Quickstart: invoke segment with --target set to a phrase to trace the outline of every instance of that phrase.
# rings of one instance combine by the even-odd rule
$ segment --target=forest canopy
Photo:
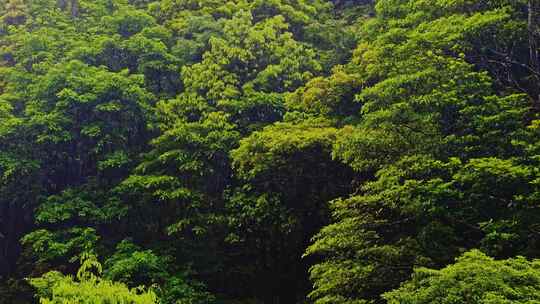
[[[112,0],[0,0],[0,304],[62,303],[205,304],[263,304],[532,303],[540,299],[540,0]]]

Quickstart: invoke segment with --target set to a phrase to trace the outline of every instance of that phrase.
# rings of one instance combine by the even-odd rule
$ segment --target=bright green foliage
[[[389,304],[462,303],[470,302],[486,304],[491,303],[534,303],[540,300],[540,266],[536,260],[531,262],[522,257],[504,260],[494,260],[477,250],[473,250],[458,258],[455,263],[440,270],[421,268],[415,270],[411,280],[405,283],[398,289],[383,295]]]
[[[39,262],[46,262],[53,261],[56,259],[68,257],[72,261],[78,259],[82,253],[92,251],[94,251],[99,238],[96,234],[96,230],[92,228],[73,227],[68,229],[57,232],[52,232],[45,229],[36,230],[26,235],[21,241],[25,245],[29,245],[36,256],[37,254]]]
[[[277,16],[257,21],[251,12],[241,11],[234,15],[232,19],[223,21],[223,37],[212,37],[209,41],[209,50],[203,54],[202,62],[184,68],[182,72],[187,93],[198,94],[209,104],[234,115],[234,119],[244,128],[250,128],[279,119],[283,110],[283,97],[281,93],[291,91],[303,84],[322,68],[316,60],[316,54],[314,50],[295,40],[283,16]]]
[[[115,304],[127,303],[134,304],[147,304],[158,303],[158,300],[153,291],[147,291],[141,288],[129,289],[126,285],[106,280],[101,278],[101,266],[94,256],[85,256],[82,260],[82,264],[77,274],[77,279],[75,280],[70,276],[65,276],[58,272],[49,272],[39,278],[31,279],[30,282],[38,291],[39,300],[41,304],[69,304],[73,303],[90,304],[110,303]]]
[[[31,304],[33,291],[23,278],[50,273],[36,282],[43,301],[58,301],[68,293],[86,298],[122,295],[139,299],[139,286],[152,287],[152,300],[164,304],[251,303],[384,304],[382,295],[401,286],[418,267],[444,269],[464,252],[476,248],[498,259],[539,256],[540,142],[540,59],[539,55],[540,2],[536,0],[378,0],[0,0],[0,304]],[[104,258],[103,278],[92,276],[74,279],[50,270],[75,275],[73,263],[89,251]],[[500,263],[479,257],[478,264]]]
[[[253,15],[240,13],[232,19],[224,23],[224,37],[210,39],[211,50],[203,55],[203,61],[183,71],[186,76],[184,80],[189,92],[200,92],[210,101],[218,103],[223,102],[240,97],[242,92],[246,94],[253,94],[257,92],[274,92],[278,93],[289,90],[301,84],[312,76],[311,72],[319,68],[317,62],[313,60],[314,52],[304,47],[293,39],[292,35],[286,31],[288,26],[282,17],[275,17],[253,24]],[[300,62],[298,58],[305,59]]]
[[[287,96],[286,104],[289,111],[296,111],[305,114],[335,118],[339,118],[338,123],[348,123],[357,115],[360,110],[360,105],[354,100],[354,96],[359,89],[359,82],[356,75],[348,72],[345,67],[337,66],[332,75],[328,77],[317,77],[312,79],[304,86]]]
[[[145,193],[152,204],[161,203],[165,208],[170,208],[166,217],[162,218],[162,223],[168,223],[167,229],[169,233],[181,232],[187,230],[196,234],[204,233],[205,227],[201,225],[205,212],[212,212],[211,207],[220,198],[212,195],[219,195],[222,188],[230,173],[227,162],[228,152],[234,145],[238,138],[238,133],[227,120],[227,115],[220,112],[213,112],[201,117],[199,121],[187,122],[180,119],[169,129],[153,141],[153,149],[146,156],[147,161],[143,161],[136,169],[136,175],[132,175],[121,184],[120,189],[124,194],[137,196],[141,192]]]
[[[131,139],[142,135],[138,134],[146,128],[145,115],[148,114],[152,96],[141,87],[142,81],[141,77],[131,76],[125,71],[118,73],[111,73],[103,69],[91,67],[76,61],[72,61],[67,64],[50,69],[47,74],[36,79],[35,85],[31,85],[28,89],[30,93],[26,102],[25,114],[29,116],[29,124],[40,132],[37,136],[36,141],[41,144],[68,144],[74,142],[79,142],[75,155],[69,155],[80,163],[88,162],[86,158],[96,156],[103,159],[117,150],[124,147]],[[125,128],[116,128],[122,124]]]
[[[534,184],[538,171],[528,160],[530,156],[521,148],[517,139],[530,136],[526,118],[531,112],[528,96],[511,89],[499,89],[509,85],[498,73],[513,73],[500,70],[490,49],[505,50],[513,46],[508,37],[524,30],[520,7],[486,2],[472,9],[469,2],[379,1],[377,5],[377,17],[366,23],[363,31],[366,35],[359,44],[346,71],[360,86],[354,99],[363,106],[357,123],[342,128],[334,146],[333,155],[355,169],[366,180],[352,197],[336,199],[332,204],[335,223],[323,228],[307,251],[307,256],[322,256],[324,260],[310,269],[315,288],[310,295],[317,303],[369,303],[380,301],[380,294],[395,288],[408,277],[414,266],[445,266],[463,250],[479,247],[494,255],[502,257],[537,252],[536,237],[531,235],[539,214],[532,197],[538,190]],[[498,38],[486,42],[486,36]],[[524,80],[514,77],[515,84]]]
[[[239,167],[234,169],[231,158],[242,157],[247,163],[257,160],[253,156],[229,153],[243,144],[239,139],[281,118],[285,111],[285,100],[289,94],[323,71],[317,57],[323,51],[298,39],[306,26],[330,16],[315,14],[319,10],[328,12],[329,7],[321,2],[305,3],[294,1],[290,4],[279,1],[269,3],[256,1],[220,2],[161,1],[150,7],[150,11],[172,29],[172,34],[182,36],[172,51],[186,62],[198,61],[183,67],[181,73],[184,91],[175,98],[159,102],[157,109],[160,135],[151,141],[151,149],[134,171],[118,188],[124,199],[140,205],[148,218],[154,218],[157,223],[148,229],[154,234],[166,231],[168,239],[176,244],[176,253],[195,265],[207,281],[226,280],[239,271],[245,273],[237,285],[229,287],[228,293],[245,293],[246,289],[272,285],[263,297],[295,297],[295,286],[288,283],[290,289],[281,288],[285,282],[275,281],[276,270],[273,264],[260,266],[261,259],[251,255],[250,242],[243,243],[241,248],[249,253],[240,255],[226,248],[237,239],[246,239],[246,235],[239,226],[241,222],[248,221],[250,226],[259,220],[243,218],[250,202],[269,190],[256,186],[246,194],[237,183],[249,183]],[[288,215],[276,216],[281,209],[260,209],[269,213],[259,213],[269,227],[254,238],[262,239],[271,234],[266,246],[279,248],[280,255],[287,256],[290,261],[282,265],[304,278],[298,285],[303,285],[301,293],[305,292],[305,266],[297,264],[307,240],[327,218],[326,208],[318,209],[328,198],[345,192],[332,185],[324,190],[324,196],[316,199],[317,204],[308,204],[307,200],[318,196],[312,193],[309,198],[297,195],[286,196],[283,205]],[[291,151],[282,156],[283,167],[268,170],[283,170],[282,174],[286,174],[287,158],[292,157],[294,151],[316,151],[311,163],[316,164],[321,157],[331,166],[341,166],[329,160],[334,131],[327,121],[298,129],[298,139],[291,138]],[[308,189],[316,189],[316,172],[305,173],[298,171],[294,176],[314,180]],[[250,271],[240,270],[229,262],[242,260]],[[288,210],[294,200],[306,200],[295,212]],[[310,214],[317,214],[307,228],[301,228],[303,221]],[[287,221],[294,221],[295,233],[284,227]],[[288,248],[283,244],[282,238],[289,238],[295,244]],[[216,275],[214,271],[228,267],[222,275]],[[308,144],[300,142],[307,137],[314,137]],[[320,173],[327,167],[326,163],[318,167]],[[286,187],[271,191],[286,193]],[[341,177],[338,183],[343,182],[345,174],[335,174]],[[273,143],[279,145],[281,138],[276,137]],[[321,154],[317,150],[322,146],[326,149]],[[257,246],[255,252],[265,249],[261,246]]]
[[[300,34],[303,32],[305,27],[309,27],[319,23],[330,17],[331,7],[327,2],[319,0],[302,1],[294,0],[280,0],[264,1],[258,0],[254,1],[236,0],[231,1],[223,0],[205,0],[201,1],[183,0],[164,0],[154,4],[156,6],[150,9],[156,12],[162,18],[166,18],[169,22],[178,24],[189,23],[192,17],[208,17],[219,20],[221,18],[230,18],[236,13],[240,11],[252,11],[258,20],[268,19],[280,15],[284,16],[287,23],[291,24],[294,28],[293,33]]]
[[[152,95],[143,89],[141,77],[127,75],[127,71],[116,73],[109,72],[101,68],[94,68],[77,61],[72,61],[64,65],[52,67],[46,74],[37,78],[35,83],[27,87],[25,94],[16,98],[25,100],[24,117],[26,131],[37,149],[39,165],[43,174],[40,178],[52,180],[45,186],[52,192],[62,190],[63,192],[42,199],[42,203],[37,210],[36,219],[40,224],[78,223],[80,225],[90,224],[92,231],[96,224],[109,222],[125,213],[125,208],[101,186],[106,183],[113,182],[129,164],[129,157],[137,154],[141,147],[136,147],[133,143],[147,136]],[[62,256],[72,251],[64,248],[55,253],[47,253],[48,247],[53,251],[58,251],[45,245],[31,246],[49,258]],[[61,242],[72,243],[65,237],[79,234],[72,231],[47,232],[48,235]],[[32,234],[24,240],[28,245],[37,238]],[[47,244],[51,241],[37,241],[42,244]],[[80,227],[82,231],[87,229]]]
[[[333,142],[336,136],[337,130],[331,127],[327,121],[321,120],[314,120],[295,125],[288,123],[277,123],[264,129],[263,131],[255,132],[248,137],[242,140],[238,149],[234,150],[231,154],[234,160],[234,164],[235,168],[244,179],[254,179],[263,174],[273,169],[289,170],[290,164],[286,161],[296,153],[300,154],[299,151],[320,150],[329,154]],[[283,171],[285,176],[289,175],[288,171]],[[293,171],[300,168],[292,166]]]

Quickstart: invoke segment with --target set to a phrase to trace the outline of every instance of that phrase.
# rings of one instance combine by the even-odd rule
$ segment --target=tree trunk
[[[79,16],[79,1],[77,0],[71,0],[71,17],[75,18]]]
[[[539,41],[539,37],[540,9],[540,0],[528,0],[528,21],[529,49],[530,65],[531,69],[535,72],[534,79],[536,83],[535,86],[537,90],[536,94],[535,107],[538,110],[540,110],[540,92],[538,92],[538,88],[540,83],[540,66],[538,48]]]
[[[67,0],[58,0],[57,2],[57,6],[61,9],[59,10],[65,11],[67,7],[68,3],[67,4]]]
[[[21,252],[20,239],[28,230],[32,223],[27,222],[28,217],[26,215],[27,211],[21,204],[17,204],[17,202],[0,202],[2,205],[0,209],[0,277],[9,277],[13,275],[15,270],[16,262]]]

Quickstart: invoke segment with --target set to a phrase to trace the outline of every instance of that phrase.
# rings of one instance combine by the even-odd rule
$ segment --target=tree
[[[123,283],[130,287],[145,286],[155,286],[154,291],[159,298],[161,303],[200,304],[207,304],[214,303],[215,298],[205,290],[204,284],[195,282],[189,279],[189,273],[179,265],[175,265],[173,257],[169,256],[161,256],[157,254],[152,250],[144,250],[139,246],[135,245],[131,240],[126,239],[117,244],[115,253],[106,260],[104,266],[104,278],[116,282]]]
[[[45,304],[77,303],[92,304],[103,303],[103,302],[115,304],[125,303],[140,304],[149,304],[158,303],[158,299],[152,290],[146,290],[142,287],[134,289],[129,289],[126,285],[106,280],[101,278],[101,265],[94,256],[88,255],[83,255],[81,266],[78,271],[76,280],[69,276],[65,276],[58,272],[54,271],[46,273],[42,277],[31,279],[30,283],[36,288],[40,303]]]
[[[262,2],[252,3],[253,7],[242,2],[230,2],[231,7],[237,5],[245,9],[228,14],[229,7],[216,8],[223,4],[219,1],[200,6],[204,3],[191,3],[179,1],[173,5],[185,5],[186,12],[174,17],[169,26],[181,34],[192,34],[197,45],[195,52],[203,52],[198,62],[182,67],[182,78],[184,91],[175,98],[160,102],[158,106],[160,134],[152,143],[153,148],[130,177],[123,182],[120,188],[126,200],[138,202],[147,215],[155,216],[154,234],[167,231],[166,239],[174,240],[179,255],[198,270],[198,278],[210,283],[218,293],[256,297],[239,282],[235,284],[225,279],[236,270],[229,262],[238,251],[224,240],[228,234],[228,222],[236,215],[227,215],[229,195],[235,191],[238,178],[234,174],[230,152],[238,147],[241,137],[282,118],[286,95],[295,90],[321,70],[316,50],[296,39],[287,17],[303,18],[301,14],[294,15],[289,6],[275,2],[276,9],[283,9],[283,16],[265,8]],[[294,238],[295,248],[290,264],[298,267],[295,273],[300,273],[301,246],[309,236],[303,234]],[[181,25],[192,28],[194,22],[208,28],[208,32],[200,37],[197,29],[189,33]],[[282,297],[296,297],[292,284]],[[164,0],[160,5],[162,9],[172,4]],[[282,240],[284,236],[274,235],[272,241]],[[219,276],[214,271],[225,268]],[[185,58],[198,58],[194,53]],[[233,198],[239,205],[242,200]],[[257,267],[255,260],[249,264]],[[307,228],[311,232],[317,228]],[[260,246],[256,250],[266,250]]]
[[[306,252],[308,256],[322,257],[323,261],[313,266],[310,272],[315,287],[310,296],[317,303],[379,303],[381,294],[397,287],[407,279],[415,266],[443,267],[464,250],[480,247],[496,257],[509,257],[520,253],[535,254],[537,248],[533,221],[540,215],[531,198],[537,194],[535,169],[529,165],[530,155],[512,138],[527,137],[530,131],[526,117],[530,111],[531,99],[522,93],[519,85],[502,89],[496,71],[498,64],[488,60],[479,64],[476,55],[485,47],[501,49],[511,48],[505,30],[516,26],[511,16],[519,15],[521,6],[503,9],[490,2],[481,2],[474,12],[466,2],[456,2],[378,1],[377,18],[365,24],[366,37],[360,42],[347,70],[352,71],[359,86],[355,99],[362,105],[361,115],[339,133],[333,151],[335,157],[350,165],[363,179],[355,194],[331,202],[335,222],[323,228]],[[496,31],[501,39],[484,44],[482,37]],[[527,42],[521,39],[518,49],[526,50]],[[527,24],[522,22],[519,28],[523,31]]]
[[[384,294],[383,298],[390,304],[457,303],[465,303],[469,302],[480,303],[530,303],[540,300],[540,265],[537,260],[529,261],[523,257],[514,258],[503,260],[494,260],[478,250],[472,250],[456,259],[456,263],[439,270],[424,268],[415,269],[413,276],[398,289]]]
[[[210,50],[204,53],[202,62],[184,68],[182,74],[187,93],[200,95],[207,103],[233,115],[234,121],[246,132],[258,126],[278,120],[281,114],[284,93],[292,91],[310,79],[321,68],[316,59],[316,54],[314,50],[295,40],[289,30],[289,26],[282,16],[278,16],[258,21],[251,11],[240,11],[231,19],[224,22],[224,38],[210,38]]]
[[[32,293],[23,277],[37,277],[54,269],[67,275],[48,275],[51,282],[72,291],[108,282],[104,289],[130,293],[139,285],[150,286],[161,303],[298,303],[312,301],[318,304],[383,303],[381,295],[400,287],[419,266],[442,270],[462,253],[475,247],[500,260],[519,255],[534,258],[540,255],[540,208],[540,121],[538,117],[538,2],[530,0],[381,0],[377,1],[269,0],[0,0],[0,191],[0,303],[27,303]],[[68,277],[78,271],[73,262],[90,251],[104,258],[103,276],[90,285]],[[42,301],[60,301],[49,292]]]
[[[331,158],[331,147],[335,140],[337,131],[328,120],[320,118],[296,122],[283,122],[274,124],[254,133],[241,140],[239,147],[231,152],[236,175],[243,181],[242,186],[231,191],[227,206],[229,211],[228,218],[231,233],[228,238],[236,250],[241,249],[235,258],[238,267],[246,284],[256,290],[264,289],[264,302],[280,301],[285,303],[297,301],[303,298],[309,287],[306,274],[310,260],[300,258],[312,235],[321,227],[328,222],[329,216],[327,201],[348,193],[352,172],[347,167]]]

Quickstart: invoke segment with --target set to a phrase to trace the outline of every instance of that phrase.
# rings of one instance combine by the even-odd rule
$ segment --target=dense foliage
[[[540,285],[536,258],[540,258],[540,116],[540,0],[265,0],[0,0],[0,304],[59,303],[158,303],[169,304],[254,303],[276,304],[447,303],[524,303],[538,300]]]
[[[39,278],[32,279],[31,284],[37,289],[41,304],[88,303],[88,304],[99,303],[103,303],[120,304],[124,303],[143,304],[150,304],[157,303],[157,296],[151,291],[146,291],[141,288],[135,289],[131,289],[120,283],[113,283],[99,277],[102,270],[101,265],[93,256],[82,256],[82,264],[77,273],[77,281],[74,281],[72,277],[66,276],[54,271],[45,274]],[[97,275],[92,272],[94,267]]]
[[[429,303],[516,303],[533,303],[540,300],[540,265],[538,261],[530,262],[523,257],[519,257],[502,261],[496,261],[475,249],[458,258],[456,263],[439,270],[423,268],[415,269],[412,279],[404,284],[400,289],[382,295],[391,304],[405,304],[412,303],[416,304]]]

